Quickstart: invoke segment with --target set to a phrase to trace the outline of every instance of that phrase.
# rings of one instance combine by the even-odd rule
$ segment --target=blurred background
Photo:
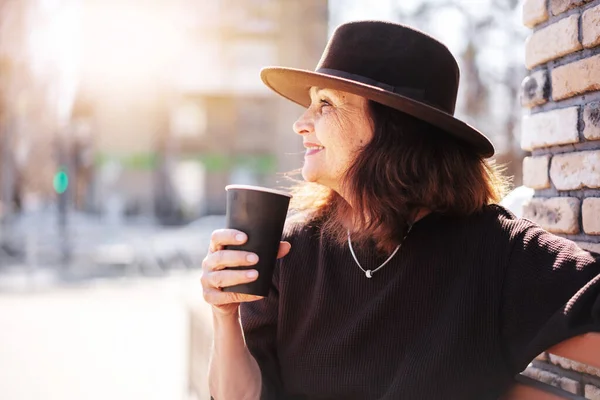
[[[518,138],[521,109],[518,92],[525,73],[523,48],[527,31],[521,24],[521,4],[513,0],[0,0],[0,398],[10,400],[59,399],[205,399],[205,348],[193,345],[194,330],[210,329],[193,317],[203,307],[198,279],[210,232],[224,223],[225,185],[232,183],[285,187],[284,173],[302,166],[303,148],[290,127],[302,110],[267,91],[258,75],[262,66],[281,65],[313,69],[334,26],[349,20],[377,18],[411,24],[443,40],[458,59],[462,74],[457,115],[486,133],[496,145],[498,161],[505,164],[517,187],[520,183],[522,154]]]

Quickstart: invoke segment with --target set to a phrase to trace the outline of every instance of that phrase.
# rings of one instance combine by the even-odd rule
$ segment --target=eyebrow
[[[317,87],[311,87],[310,92],[312,92],[316,94],[318,94],[319,91],[323,90],[323,88]]]
[[[339,98],[338,94],[334,93],[336,92],[334,91],[327,94],[326,95],[329,99],[334,100],[334,101]],[[314,86],[316,87],[311,88],[311,91],[316,95],[320,94],[318,93],[324,90],[327,90],[327,88],[322,88],[318,87]]]

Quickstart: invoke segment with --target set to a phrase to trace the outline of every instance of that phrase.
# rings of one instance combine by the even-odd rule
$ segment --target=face
[[[370,141],[373,135],[373,128],[368,112],[368,100],[360,96],[336,90],[313,87],[310,89],[311,105],[294,124],[293,128],[295,132],[303,137],[303,141],[306,151],[302,174],[306,181],[318,183],[329,187],[339,193],[341,179],[353,160],[357,152]]]

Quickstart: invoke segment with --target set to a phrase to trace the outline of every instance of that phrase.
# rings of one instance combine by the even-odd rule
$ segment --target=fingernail
[[[236,235],[235,238],[238,242],[240,242],[244,241],[246,237],[245,234],[240,233]]]
[[[257,262],[258,260],[258,256],[255,254],[250,254],[246,256],[247,261],[250,262]]]
[[[251,270],[247,272],[246,275],[249,278],[254,278],[258,276],[258,272],[255,270]]]

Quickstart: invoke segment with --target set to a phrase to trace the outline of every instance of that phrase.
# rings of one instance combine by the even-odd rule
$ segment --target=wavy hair
[[[423,209],[448,215],[465,216],[478,212],[487,204],[497,203],[508,190],[509,180],[502,175],[503,170],[494,163],[478,156],[469,146],[437,128],[409,115],[370,100],[368,106],[374,130],[373,138],[354,155],[354,161],[345,173],[341,184],[342,192],[346,194],[347,200],[327,187],[315,183],[297,182],[292,191],[294,195],[290,209],[309,222],[318,222],[323,233],[342,246],[347,241],[347,226],[353,226],[352,239],[358,248],[374,242],[380,252],[390,252],[402,241],[418,212]]]

